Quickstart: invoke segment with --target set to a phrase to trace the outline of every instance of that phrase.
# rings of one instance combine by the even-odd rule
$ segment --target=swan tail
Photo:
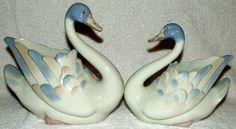
[[[212,64],[209,64],[205,66],[199,70],[197,72],[196,76],[195,76],[193,81],[193,85],[198,86],[199,86],[199,85],[201,82],[208,74],[212,68]]]
[[[20,96],[21,95],[23,91],[23,86],[25,86],[21,84],[24,84],[26,82],[25,78],[19,70],[14,66],[10,64],[9,64],[4,67],[4,71],[5,81],[8,87],[18,96]]]
[[[213,112],[216,107],[223,99],[227,94],[230,84],[230,80],[227,78],[225,78],[221,80],[212,88],[211,88],[209,92],[199,104],[198,106],[191,111],[190,112],[194,113],[190,116],[195,117],[194,120],[199,120],[204,118],[208,116]]]
[[[37,51],[33,49],[28,48],[24,43],[19,42],[15,39],[11,37],[6,37],[4,40],[12,52],[21,70],[25,76],[28,81],[31,85],[38,84],[40,85],[49,83],[53,85],[53,86],[58,85],[59,85],[58,81],[52,71],[48,66],[48,64],[50,65],[54,65],[52,67],[57,70],[58,68],[53,61],[47,64],[45,62],[43,55],[42,55]]]
[[[203,67],[202,68],[197,70],[195,75],[192,81],[193,87],[200,90],[201,91],[206,94],[211,88],[214,83],[220,74],[226,66],[233,58],[233,56],[229,55],[224,55],[226,56],[216,58],[210,62],[206,62],[207,64]],[[201,64],[200,64],[198,65],[203,65]]]
[[[209,92],[205,97],[196,107],[182,115],[176,117],[171,120],[175,120],[180,121],[185,123],[185,122],[190,120],[197,121],[198,121],[207,117],[213,112],[216,107],[223,99],[226,95],[228,91],[230,83],[230,80],[227,78],[223,78],[225,79],[220,80]]]
[[[20,70],[14,66],[10,64],[9,64],[4,67],[4,72],[5,80],[7,85],[16,95],[22,104],[29,110],[38,117],[42,119],[45,117],[45,114],[43,110],[44,109],[46,105],[45,104],[33,91],[30,85]],[[32,99],[34,103],[38,103],[36,104],[32,104]]]
[[[202,89],[204,93],[207,93],[210,89],[220,74],[227,65],[233,58],[233,56],[231,55],[226,55],[220,58],[221,63],[218,64],[220,65],[216,65],[216,69],[215,70],[208,81],[207,82],[203,89]],[[219,63],[217,62],[216,62],[217,64]],[[213,66],[214,68],[214,65]]]
[[[217,96],[213,98],[215,98],[216,105],[217,104],[225,97],[227,93],[231,82],[229,78],[225,78],[221,80],[210,90],[210,92],[214,92],[214,95]]]
[[[30,69],[29,68],[25,62],[24,59],[16,47],[15,38],[11,37],[5,37],[4,40],[5,42],[8,46],[12,52],[18,64],[21,69],[21,70],[26,77],[30,84],[36,83],[35,82],[35,80],[31,73]]]

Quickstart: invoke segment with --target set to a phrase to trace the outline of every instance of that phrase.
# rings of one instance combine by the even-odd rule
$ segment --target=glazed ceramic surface
[[[30,110],[34,114],[41,119],[45,119],[47,118],[68,124],[82,124],[98,122],[106,118],[111,111],[117,106],[121,99],[123,94],[123,82],[119,73],[113,64],[100,53],[85,43],[77,34],[74,28],[74,22],[80,22],[87,25],[96,30],[102,31],[102,27],[97,24],[93,19],[92,15],[88,7],[81,3],[75,3],[68,10],[65,17],[65,27],[68,38],[75,48],[75,50],[60,50],[52,49],[42,45],[23,39],[16,39],[11,37],[7,37],[4,39],[14,56],[20,68],[20,70],[16,67],[12,65],[6,65],[4,69],[5,79],[7,84],[10,88],[17,96],[24,106]],[[77,52],[84,56],[100,73],[102,75],[102,79],[98,80],[86,67],[82,65],[81,60],[77,58]]]
[[[225,78],[220,81],[213,87],[212,86],[224,68],[233,58],[231,55],[227,55],[220,57],[213,57],[206,59],[201,59],[190,62],[180,63],[170,63],[173,61],[180,55],[184,46],[184,39],[185,41],[184,33],[181,27],[173,22],[169,24],[165,25],[158,35],[153,38],[149,39],[149,42],[159,41],[172,38],[175,42],[175,46],[172,51],[163,57],[148,64],[139,69],[136,73],[132,75],[126,84],[125,93],[125,99],[128,105],[137,118],[146,122],[172,125],[189,126],[193,122],[198,121],[210,115],[221,100],[226,96],[230,83],[230,79]],[[168,64],[169,64],[169,68],[159,77],[154,80],[149,86],[145,87],[143,85],[145,80]]]

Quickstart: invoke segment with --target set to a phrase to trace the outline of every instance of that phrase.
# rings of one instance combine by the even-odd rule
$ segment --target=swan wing
[[[13,91],[24,106],[32,112],[38,117],[42,119],[44,119],[45,115],[44,109],[45,109],[49,106],[44,102],[35,94],[30,85],[26,79],[19,69],[14,66],[9,64],[4,67],[4,74],[6,83],[9,88]]]
[[[63,51],[61,50],[55,49],[49,48],[49,47],[42,44],[39,44],[26,39],[20,38],[21,39],[16,39],[12,38],[16,41],[13,42],[17,43],[21,43],[27,47],[27,48],[37,50],[40,54],[49,56],[54,57],[55,57],[55,56],[58,52]],[[13,37],[7,37],[4,39],[10,39]],[[69,50],[65,49],[62,50],[66,52],[67,51]]]
[[[92,78],[89,78],[90,73],[86,73],[80,60],[76,58],[77,53],[73,50],[67,53],[59,52],[55,58],[40,55],[37,51],[31,50],[29,54],[35,63],[39,68],[49,83],[42,83],[39,85],[33,85],[32,87],[35,92],[45,101],[54,108],[64,113],[81,117],[86,117],[90,116],[94,114],[94,106],[88,95],[85,90],[87,84],[91,83],[95,83],[95,80],[92,80]]]
[[[7,37],[9,38],[5,38],[5,41],[13,53],[19,65],[27,80],[31,86],[33,90],[41,99],[54,108],[62,112],[67,113],[72,115],[89,116],[95,113],[93,109],[94,105],[91,105],[90,99],[85,92],[81,92],[84,88],[88,81],[90,83],[95,83],[96,81],[89,72],[85,70],[80,60],[78,60],[75,51],[70,51],[66,53],[65,51],[59,51],[53,58],[52,55],[56,53],[43,55],[39,52],[33,49],[29,48],[23,44],[19,42],[15,42],[15,38],[11,38]],[[39,48],[41,47],[35,46],[32,48]],[[78,109],[75,107],[81,107]]]
[[[157,91],[158,96],[156,102],[155,110],[162,110],[162,112],[154,113],[154,107],[147,109],[146,115],[153,117],[151,118],[165,119],[177,116],[186,112],[190,110],[200,103],[204,98],[211,88],[213,84],[220,74],[229,61],[231,61],[233,57],[230,55],[226,55],[222,57],[214,57],[204,60],[199,60],[191,62],[181,64],[175,63],[170,65],[168,69],[158,78],[154,81]]]
[[[199,97],[200,96],[204,97],[208,92],[211,88],[217,78],[225,67],[233,58],[231,55],[224,55],[226,56],[218,57],[214,57],[207,59],[194,61],[190,63],[178,64],[172,64],[165,74],[165,80],[166,84],[165,85],[167,86],[166,91],[169,92],[177,93],[179,88],[180,89],[185,90],[187,94],[186,102],[190,102]],[[176,87],[177,91],[173,88],[170,89],[172,90],[168,90],[169,87]],[[184,66],[186,69],[185,71],[182,67],[182,69],[179,68]],[[189,66],[190,68],[186,67]],[[186,96],[185,94],[182,95]]]
[[[87,123],[88,121],[88,119],[84,119],[83,117],[79,117],[72,115],[66,114],[59,111],[54,108],[53,108],[46,103],[32,90],[31,86],[26,79],[19,69],[14,66],[9,64],[4,67],[4,72],[5,80],[7,85],[16,95],[22,104],[35,115],[39,118],[41,119],[45,119],[45,116],[48,116],[50,118],[64,122],[68,124],[74,124]]]
[[[201,102],[195,107],[191,110],[185,113],[178,116],[167,119],[156,121],[159,123],[170,125],[175,125],[190,122],[194,121],[198,121],[205,118],[211,114],[219,103],[221,102],[226,95],[228,91],[230,84],[230,80],[227,78],[223,78],[225,79],[220,80],[209,92]]]

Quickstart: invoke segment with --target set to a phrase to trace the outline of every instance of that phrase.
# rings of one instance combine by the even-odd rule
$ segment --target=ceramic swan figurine
[[[100,53],[84,42],[77,34],[74,28],[74,22],[79,22],[87,25],[96,30],[101,31],[102,27],[97,24],[93,19],[92,15],[88,7],[81,3],[75,3],[68,10],[65,17],[65,24],[66,34],[76,50],[58,50],[49,48],[43,45],[37,44],[24,39],[16,39],[11,37],[7,37],[4,39],[14,56],[21,70],[21,71],[12,65],[6,65],[4,71],[6,83],[17,96],[24,106],[39,118],[44,119],[47,124],[60,124],[64,123],[69,124],[85,124],[98,122],[106,118],[111,111],[113,111],[120,101],[123,95],[124,86],[120,74],[112,63]],[[101,80],[96,79],[89,71],[86,67],[82,65],[81,60],[77,58],[77,50],[82,55],[99,71],[102,76]]]
[[[222,57],[213,57],[206,59],[201,59],[190,62],[180,63],[170,63],[179,56],[184,46],[184,39],[185,41],[184,33],[181,27],[173,22],[169,24],[165,25],[158,35],[148,40],[151,42],[160,41],[166,39],[173,39],[175,42],[175,46],[172,51],[163,57],[148,64],[141,68],[134,74],[130,78],[126,84],[125,93],[125,100],[132,111],[137,117],[139,119],[146,122],[163,124],[167,125],[190,126],[192,122],[198,121],[206,117],[211,114],[217,105],[226,95],[231,81],[227,78],[223,79],[213,87],[212,86],[227,63],[231,61],[233,57],[230,55],[226,55]],[[145,87],[143,85],[145,80],[168,64],[170,64],[167,70],[159,77],[154,80],[149,86]]]

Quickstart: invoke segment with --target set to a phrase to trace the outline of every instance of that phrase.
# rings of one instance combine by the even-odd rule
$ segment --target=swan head
[[[158,34],[154,37],[149,39],[148,42],[154,42],[163,40],[168,39],[173,39],[177,44],[180,41],[184,41],[185,38],[183,28],[182,30],[181,26],[175,23],[170,23],[166,25],[165,25]]]
[[[68,10],[66,14],[66,19],[70,19],[70,20],[79,22],[89,26],[90,27],[98,31],[102,31],[103,28],[95,22],[95,21],[92,16],[92,14],[88,6],[82,3],[76,3],[72,5]]]

